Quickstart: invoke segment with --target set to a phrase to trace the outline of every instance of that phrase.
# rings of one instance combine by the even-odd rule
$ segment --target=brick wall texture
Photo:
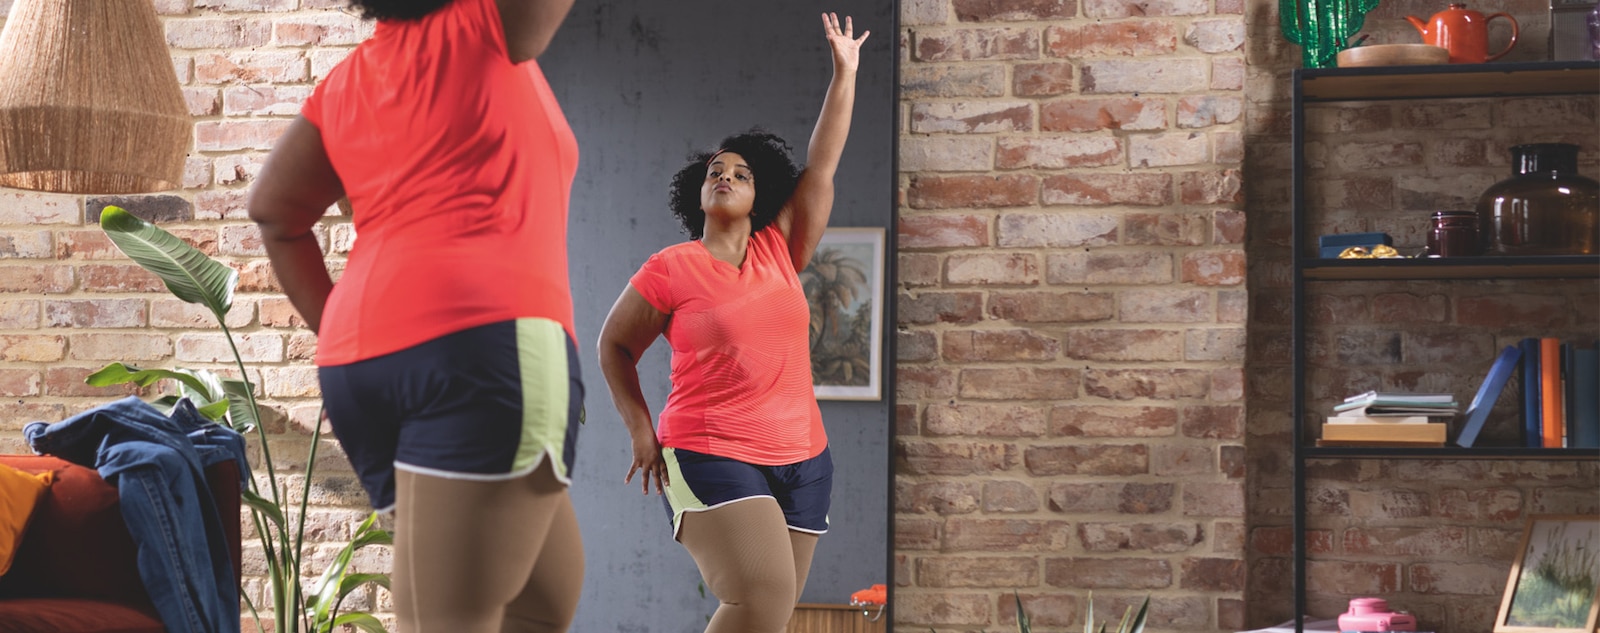
[[[895,554],[897,629],[943,633],[1015,630],[1014,591],[1040,631],[1066,631],[1081,624],[1091,590],[1101,618],[1152,594],[1152,631],[1232,631],[1286,620],[1289,610],[1288,78],[1299,53],[1278,34],[1275,2],[1259,0],[901,0]],[[229,370],[225,344],[206,313],[179,302],[111,246],[93,222],[111,202],[153,220],[241,271],[240,295],[228,320],[273,417],[267,424],[281,479],[298,491],[318,406],[311,338],[278,291],[242,202],[266,152],[315,83],[371,30],[332,0],[156,0],[195,125],[195,144],[181,191],[118,199],[0,192],[0,452],[24,451],[18,432],[25,421],[58,419],[127,392],[87,388],[82,377],[111,361]],[[1597,511],[1595,463],[1331,462],[1316,464],[1312,481],[1313,604],[1326,616],[1355,594],[1395,595],[1443,632],[1487,631],[1522,523],[1530,513]],[[1314,197],[1330,230],[1389,230],[1404,247],[1420,247],[1428,210],[1468,207],[1478,192],[1508,173],[1509,144],[1566,139],[1584,144],[1584,173],[1597,174],[1595,99],[1346,104],[1314,112]],[[1450,286],[1333,284],[1315,299],[1314,411],[1357,388],[1439,388],[1468,398],[1499,345],[1534,332],[1593,336],[1600,309],[1594,283],[1472,283]],[[364,500],[330,435],[322,441],[312,491],[311,538],[322,552],[338,546],[365,513]],[[1401,1],[1368,17],[1376,41],[1411,41],[1400,15],[1429,15],[1443,5]],[[334,215],[320,234],[333,259],[342,258],[354,237],[347,220]],[[1472,8],[1510,11],[1538,31],[1540,3],[1506,0]],[[247,549],[246,590],[261,605],[261,554]],[[388,557],[380,549],[359,565],[385,570]],[[384,595],[368,595],[358,605],[387,609]],[[1537,44],[1523,44],[1515,55],[1537,60]]]
[[[911,0],[902,3],[896,485],[895,489],[896,623],[901,630],[1015,631],[1017,594],[1037,630],[1065,630],[1082,622],[1091,592],[1100,619],[1152,594],[1152,629],[1191,631],[1235,630],[1244,624],[1246,579],[1245,356],[1247,301],[1242,165],[1245,153],[1246,19],[1242,1]]]

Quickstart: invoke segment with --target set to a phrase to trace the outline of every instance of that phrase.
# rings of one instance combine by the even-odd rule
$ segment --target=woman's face
[[[755,196],[754,176],[744,158],[735,152],[723,152],[713,158],[708,167],[706,177],[701,189],[701,206],[708,216],[715,216],[726,219],[734,219],[748,216],[752,210]]]

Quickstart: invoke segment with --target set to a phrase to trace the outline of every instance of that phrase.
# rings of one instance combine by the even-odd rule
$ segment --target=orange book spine
[[[1563,446],[1565,424],[1563,412],[1563,402],[1564,392],[1562,387],[1560,338],[1540,338],[1540,385],[1542,400],[1542,425],[1541,430],[1542,446],[1548,448],[1559,448]]]

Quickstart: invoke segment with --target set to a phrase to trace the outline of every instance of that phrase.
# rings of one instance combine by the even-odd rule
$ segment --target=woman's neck
[[[738,267],[742,267],[749,241],[750,225],[747,219],[741,222],[727,223],[718,223],[708,219],[701,241],[703,245],[714,257]]]

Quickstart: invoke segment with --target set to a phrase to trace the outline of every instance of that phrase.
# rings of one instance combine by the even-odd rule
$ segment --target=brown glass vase
[[[1600,251],[1600,183],[1577,174],[1578,145],[1563,143],[1542,143],[1512,146],[1513,176],[1493,185],[1481,195],[1476,209],[1484,253],[1490,255],[1549,255],[1594,254]]]

